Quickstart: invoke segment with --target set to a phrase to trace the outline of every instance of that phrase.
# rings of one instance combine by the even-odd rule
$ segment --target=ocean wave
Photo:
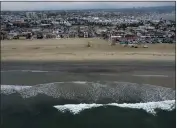
[[[74,114],[77,114],[84,110],[89,109],[100,107],[107,107],[111,106],[125,108],[138,109],[142,109],[149,113],[153,114],[154,116],[156,113],[156,111],[154,110],[159,109],[164,110],[171,111],[175,109],[175,100],[169,100],[165,101],[156,102],[140,103],[136,103],[132,104],[128,103],[120,104],[116,103],[104,104],[75,104],[57,105],[53,107],[59,110],[59,111],[64,112],[69,111]]]
[[[0,72],[35,72],[33,73],[38,72],[49,72],[51,71],[38,70],[3,70]]]
[[[21,91],[23,91],[32,87],[33,86],[29,86],[17,85],[1,85],[1,93],[4,94],[9,95],[10,94],[17,93]]]
[[[153,102],[169,100],[175,100],[175,94],[176,94],[175,90],[168,88],[151,85],[145,84],[140,84],[124,82],[112,81],[99,82],[75,81],[72,81],[68,82],[57,82],[42,84],[35,85],[31,86],[11,85],[1,85],[1,93],[6,95],[10,95],[11,94],[16,93],[20,94],[22,98],[29,98],[34,97],[40,94],[43,94],[54,98],[68,100],[74,100],[79,102],[80,103],[115,103],[133,103],[144,102],[142,103],[149,102]]]

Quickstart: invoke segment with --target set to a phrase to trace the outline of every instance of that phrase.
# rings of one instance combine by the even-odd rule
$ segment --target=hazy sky
[[[156,6],[160,6],[171,5],[175,6],[175,2],[132,2],[128,1],[130,2],[2,2],[1,5],[1,9],[4,10],[48,10],[52,9],[55,10],[72,9],[105,9],[118,8],[122,8],[139,7],[143,7]],[[7,0],[3,0],[5,1]]]

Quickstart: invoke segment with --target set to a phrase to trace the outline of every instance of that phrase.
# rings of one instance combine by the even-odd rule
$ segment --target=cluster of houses
[[[5,15],[1,15],[1,21],[2,19],[1,28],[1,37],[0,35],[1,40],[22,39],[45,39],[54,38],[58,39],[63,38],[92,38],[97,37],[102,38],[106,40],[110,40],[111,42],[128,43],[140,43],[138,42],[145,43],[175,43],[176,31],[176,23],[175,21],[159,19],[160,20],[150,20],[144,19],[138,20],[138,18],[132,18],[127,19],[127,17],[123,19],[119,18],[116,19],[114,15],[114,20],[106,18],[102,16],[98,17],[87,15],[89,16],[80,17],[76,15],[68,16],[66,17],[61,15],[51,16],[50,17],[40,12],[40,19],[35,12],[29,12],[25,15],[16,15],[11,18]],[[68,12],[68,15],[72,12]]]

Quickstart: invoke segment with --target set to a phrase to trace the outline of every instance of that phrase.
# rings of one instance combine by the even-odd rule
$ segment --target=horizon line
[[[176,7],[176,5],[169,5],[165,6],[166,5],[162,6],[154,6],[142,7],[144,6],[138,7],[132,7],[118,8],[94,8],[82,9],[84,8],[78,9],[68,9],[70,8],[64,9],[42,9],[36,10],[38,9],[26,10],[1,10],[1,12],[6,11],[10,11],[8,12],[15,11],[72,11],[87,10],[114,10],[129,9],[137,9],[146,8],[150,8],[165,7]]]

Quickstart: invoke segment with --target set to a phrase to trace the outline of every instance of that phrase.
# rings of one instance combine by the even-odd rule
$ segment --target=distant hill
[[[176,7],[174,6],[159,6],[155,7],[142,7],[132,8],[128,8],[114,9],[85,9],[83,10],[94,11],[98,11],[102,10],[111,11],[126,12],[133,12],[131,11],[137,12],[135,11],[140,12],[157,12],[162,13],[167,12],[171,12],[176,10]]]
[[[149,7],[139,8],[135,8],[135,10],[143,12],[157,12],[162,13],[167,12],[171,12],[176,10],[176,7],[174,6],[161,6],[159,7]]]

